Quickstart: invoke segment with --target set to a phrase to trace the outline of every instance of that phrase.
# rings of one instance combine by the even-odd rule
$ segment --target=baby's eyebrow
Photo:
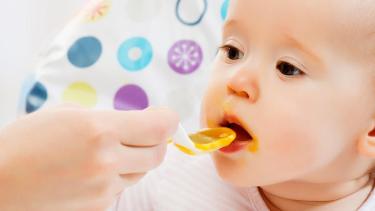
[[[290,34],[284,34],[285,39],[287,43],[288,44],[292,46],[297,49],[298,49],[307,55],[307,56],[316,61],[319,61],[320,59],[321,58],[314,53],[314,52],[301,42]]]
[[[223,27],[222,30],[223,37],[226,37],[227,34],[236,28],[239,28],[237,27],[238,25],[238,21],[234,19],[230,19],[225,22]]]
[[[288,33],[284,33],[280,35],[283,37],[284,42],[296,49],[300,51],[308,57],[314,61],[321,61],[320,57],[316,54],[308,47],[292,35],[293,34]],[[242,23],[235,19],[228,19],[224,24],[222,32],[223,33],[223,37],[227,37],[232,31],[241,29],[240,24]]]
[[[225,30],[229,28],[233,25],[236,25],[237,23],[237,21],[233,19],[230,19],[224,23],[223,30]]]

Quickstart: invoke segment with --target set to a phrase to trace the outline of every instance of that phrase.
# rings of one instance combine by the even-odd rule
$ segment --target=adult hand
[[[178,119],[176,114],[166,109],[150,109],[143,111],[96,111],[75,107],[58,107],[37,112],[23,117],[4,128],[0,132],[0,210],[56,211],[105,210],[115,199],[117,194],[125,188],[137,182],[150,170],[158,166],[163,160],[165,154],[168,137],[172,136],[177,127]]]

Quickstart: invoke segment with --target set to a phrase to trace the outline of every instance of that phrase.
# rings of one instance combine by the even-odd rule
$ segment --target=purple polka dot
[[[170,67],[176,72],[182,74],[189,74],[197,70],[201,64],[203,59],[203,55],[201,47],[195,42],[191,40],[181,40],[177,42],[170,48],[168,55],[168,62]]]
[[[147,95],[144,90],[140,87],[136,85],[125,85],[118,90],[115,96],[114,103],[114,108],[118,110],[142,110],[148,107],[148,99]]]

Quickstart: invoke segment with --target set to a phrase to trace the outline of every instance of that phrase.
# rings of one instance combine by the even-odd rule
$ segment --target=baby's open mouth
[[[242,150],[246,148],[248,149],[246,150],[253,153],[257,152],[259,148],[259,144],[258,140],[254,135],[251,130],[244,125],[243,125],[240,119],[239,119],[234,115],[229,114],[225,114],[223,120],[218,124],[222,127],[226,127],[232,129],[236,134],[236,139],[229,145],[220,149],[221,152],[228,153],[234,153]]]
[[[250,143],[254,140],[253,136],[246,130],[241,125],[234,117],[230,117],[232,118],[226,118],[220,125],[220,126],[229,128],[236,132],[236,139],[229,145],[225,147],[220,149],[221,152],[229,153],[233,153],[239,151],[244,148]]]
[[[246,128],[247,127],[243,127],[241,122],[235,115],[225,114],[225,115],[223,119],[220,124],[220,126],[230,128],[236,132],[237,136],[236,140],[241,141],[250,141],[254,139],[254,138],[251,134]]]
[[[240,151],[245,148],[253,141],[253,138],[239,123],[235,122],[237,123],[231,122],[233,123],[227,122],[223,122],[225,123],[219,124],[223,127],[226,127],[232,129],[235,133],[236,131],[236,139],[229,145],[218,150],[222,151],[220,152],[229,153],[234,153]]]
[[[226,127],[227,127],[235,131],[236,133],[236,137],[235,141],[249,141],[253,140],[253,137],[240,125],[236,123],[228,123],[221,126]]]

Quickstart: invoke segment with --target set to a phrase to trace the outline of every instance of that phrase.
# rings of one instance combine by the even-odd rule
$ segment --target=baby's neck
[[[292,182],[284,183],[260,188],[261,190],[261,194],[271,211],[277,211],[281,210],[284,211],[303,210],[326,211],[332,211],[336,210],[345,211],[356,210],[367,200],[373,189],[373,180],[369,174],[363,177],[358,179],[340,183],[330,184],[315,184]]]

